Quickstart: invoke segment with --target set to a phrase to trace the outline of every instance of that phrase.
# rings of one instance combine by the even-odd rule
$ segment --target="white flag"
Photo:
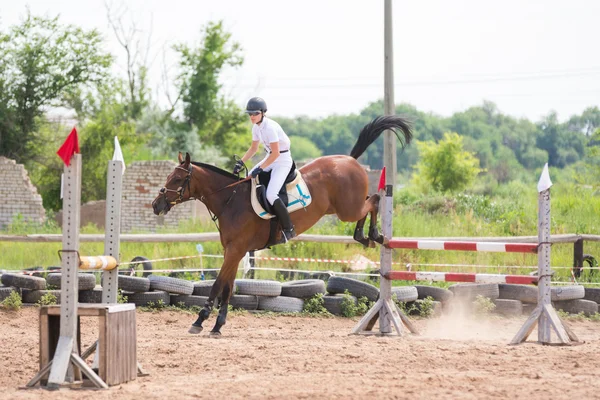
[[[125,169],[125,164],[121,148],[117,137],[116,135],[114,139],[115,143],[115,147],[113,156],[112,160],[115,161],[121,161],[123,165],[123,168],[122,172],[124,175]]]

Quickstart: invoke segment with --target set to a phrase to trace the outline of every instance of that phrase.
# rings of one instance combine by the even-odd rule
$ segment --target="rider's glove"
[[[238,175],[243,168],[244,168],[244,164],[242,160],[238,160],[235,165],[233,170],[233,174]]]
[[[251,172],[251,177],[254,178],[255,178],[262,172],[263,172],[262,168],[259,167],[255,169]]]

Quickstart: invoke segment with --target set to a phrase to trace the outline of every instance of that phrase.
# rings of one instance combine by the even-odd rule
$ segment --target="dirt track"
[[[195,317],[181,312],[165,311],[158,313],[138,312],[138,359],[150,375],[104,391],[62,389],[57,392],[21,389],[38,371],[38,309],[26,308],[16,313],[0,311],[0,399],[176,399],[185,398],[204,399],[239,398],[274,399],[319,398],[355,399],[378,398],[443,399],[524,398],[583,399],[600,398],[600,322],[574,321],[569,324],[585,344],[573,347],[542,346],[532,343],[515,346],[507,345],[525,319],[488,318],[482,322],[448,318],[415,321],[423,336],[406,335],[401,338],[348,336],[356,321],[342,318],[320,318],[244,315],[231,315],[220,339],[188,335],[186,330]],[[84,319],[83,343],[88,346],[96,334],[94,319]],[[535,330],[529,340],[538,339]]]

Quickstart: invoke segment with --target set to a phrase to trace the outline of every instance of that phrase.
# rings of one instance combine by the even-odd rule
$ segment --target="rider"
[[[250,159],[257,151],[260,143],[262,143],[267,154],[259,163],[252,168],[250,174],[254,179],[261,171],[271,171],[271,177],[266,192],[267,201],[272,205],[273,209],[281,224],[286,241],[296,236],[287,208],[278,195],[292,167],[293,163],[290,151],[290,140],[278,123],[266,117],[267,107],[265,100],[259,97],[253,97],[248,101],[245,112],[249,115],[252,124],[252,144],[242,158],[236,162],[233,172],[238,175],[244,165],[244,162]]]

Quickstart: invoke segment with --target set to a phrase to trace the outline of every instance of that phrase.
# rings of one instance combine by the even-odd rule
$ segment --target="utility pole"
[[[386,172],[385,191],[382,210],[382,232],[385,237],[392,238],[392,221],[393,193],[396,171],[396,143],[394,133],[388,130],[384,132],[384,164]],[[393,59],[393,39],[392,16],[392,0],[384,0],[384,115],[395,115],[394,88]],[[392,249],[382,246],[380,255],[381,257],[381,274],[383,275],[391,270],[392,255]],[[380,312],[380,332],[383,334],[392,332],[392,328],[390,324],[390,316],[388,316],[386,310],[382,309]],[[380,286],[381,291],[380,296],[387,299],[391,294],[391,281],[382,278]]]

